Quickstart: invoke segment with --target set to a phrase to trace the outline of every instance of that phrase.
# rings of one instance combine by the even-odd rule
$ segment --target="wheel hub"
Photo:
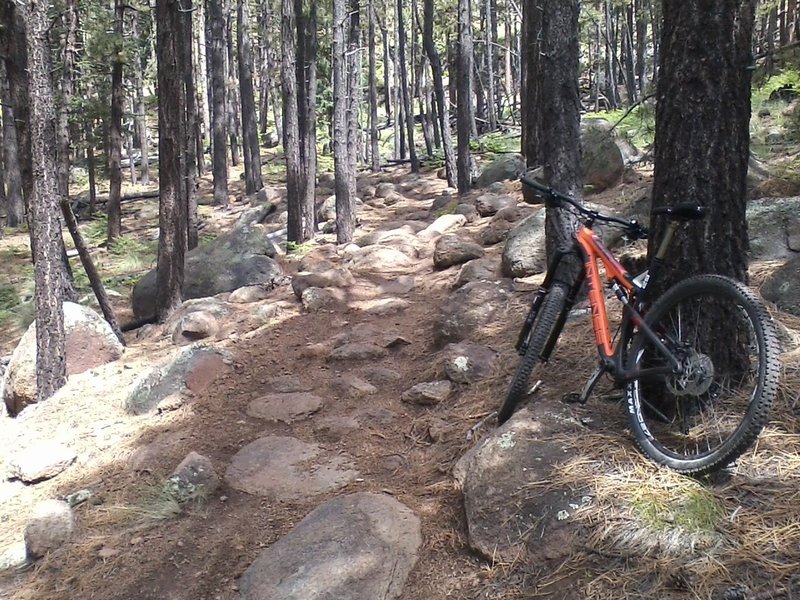
[[[691,350],[682,362],[682,368],[680,373],[667,379],[667,386],[670,392],[678,396],[698,396],[708,391],[713,381],[714,375],[714,363],[708,355]]]

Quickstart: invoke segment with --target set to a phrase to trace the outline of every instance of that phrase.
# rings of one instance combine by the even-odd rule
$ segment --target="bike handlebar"
[[[546,205],[557,207],[561,207],[562,203],[566,203],[570,205],[583,215],[590,221],[599,221],[616,224],[624,227],[629,235],[637,239],[646,239],[649,231],[635,220],[628,220],[603,214],[591,209],[585,207],[574,199],[557,191],[550,187],[539,182],[524,176],[520,176],[520,181],[524,184],[534,189],[542,194],[545,198]]]

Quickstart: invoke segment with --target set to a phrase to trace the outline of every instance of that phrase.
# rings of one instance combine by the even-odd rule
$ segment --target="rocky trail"
[[[522,202],[518,184],[504,181],[459,200],[432,173],[417,178],[395,170],[360,180],[362,198],[356,244],[338,248],[328,234],[293,256],[275,252],[259,262],[260,283],[188,302],[167,324],[130,332],[122,357],[72,376],[56,397],[1,420],[0,504],[0,597],[16,599],[346,599],[718,597],[735,589],[791,591],[800,558],[800,509],[784,509],[796,495],[799,440],[789,387],[757,450],[716,482],[699,482],[657,469],[636,453],[627,433],[622,407],[606,385],[586,406],[561,402],[562,395],[580,389],[595,364],[587,314],[572,319],[533,403],[498,430],[492,417],[517,361],[512,346],[538,276],[527,276],[541,264],[542,209]],[[243,203],[218,216],[220,229],[280,235],[279,213]],[[591,200],[629,214],[646,193],[646,177],[634,176],[622,196],[614,190]],[[721,512],[689,527],[676,516],[699,499]],[[648,493],[661,499],[672,519],[641,507]],[[785,316],[788,358],[792,358],[794,317]],[[753,541],[770,527],[782,534]],[[792,383],[797,362],[788,361],[787,373]],[[200,261],[202,272],[225,267]]]

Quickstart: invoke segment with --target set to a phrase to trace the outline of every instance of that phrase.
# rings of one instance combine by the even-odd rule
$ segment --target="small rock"
[[[24,535],[27,556],[34,559],[43,557],[47,552],[57,549],[70,539],[74,532],[75,526],[75,519],[72,511],[67,503],[59,500],[47,500],[36,505],[33,511],[33,515],[26,525]]]
[[[265,395],[252,401],[248,406],[246,413],[250,416],[271,421],[279,421],[289,424],[293,422],[307,418],[321,409],[323,405],[322,398],[307,392],[291,392]]]
[[[214,315],[209,312],[203,311],[194,311],[186,315],[180,320],[173,333],[173,342],[180,345],[190,344],[202,339],[215,336],[219,330],[219,324]]]
[[[443,235],[436,243],[433,259],[434,266],[439,269],[443,269],[453,265],[461,264],[481,257],[485,254],[483,248],[474,242],[470,240],[462,238],[456,235]]]
[[[341,360],[369,360],[381,358],[386,355],[386,349],[373,343],[361,343],[355,342],[342,345],[334,349],[330,355],[330,360],[338,361]]]
[[[428,382],[417,384],[402,394],[401,400],[405,402],[421,405],[435,405],[447,399],[451,394],[453,387],[451,381],[438,381],[434,382]]]
[[[228,302],[241,304],[257,302],[266,298],[268,294],[267,290],[263,286],[259,286],[245,286],[232,291],[228,298]]]
[[[24,449],[10,459],[9,470],[12,476],[26,483],[34,483],[52,478],[64,471],[76,460],[77,454],[69,448],[60,444],[52,442],[42,442]]]
[[[183,503],[194,499],[203,498],[215,492],[220,484],[220,478],[216,473],[210,460],[204,456],[192,451],[186,457],[173,472],[168,481],[168,488],[172,497]]]

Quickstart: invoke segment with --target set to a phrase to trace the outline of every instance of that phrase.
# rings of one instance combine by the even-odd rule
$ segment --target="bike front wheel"
[[[554,284],[547,293],[543,299],[528,337],[528,348],[522,357],[514,375],[506,397],[498,412],[497,418],[498,424],[502,424],[510,418],[518,405],[528,393],[527,384],[532,371],[552,333],[565,304],[567,291],[566,287],[560,284]]]
[[[646,455],[656,462],[683,473],[704,474],[723,468],[740,456],[755,440],[767,422],[769,409],[777,392],[780,369],[778,342],[773,323],[765,307],[751,291],[740,283],[726,277],[714,275],[700,275],[685,280],[670,288],[648,311],[645,321],[680,363],[676,373],[656,379],[636,380],[626,385],[628,417],[636,445]],[[670,362],[649,338],[640,332],[632,340],[629,355],[629,367],[640,370],[667,366]]]

